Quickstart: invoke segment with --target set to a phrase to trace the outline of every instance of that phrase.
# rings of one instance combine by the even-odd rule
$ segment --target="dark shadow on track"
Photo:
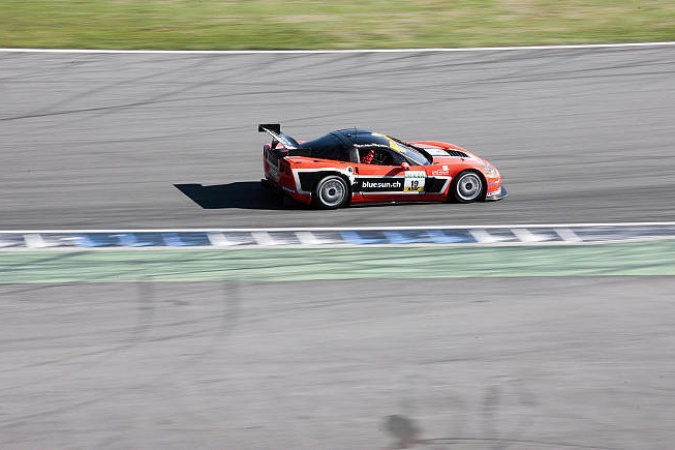
[[[237,182],[226,184],[205,186],[197,183],[187,184],[174,184],[174,186],[203,209],[246,209],[269,210],[293,210],[312,209],[295,201],[273,189],[264,189],[259,182],[246,181],[248,182]],[[373,203],[352,205],[348,208],[355,209],[385,207],[395,205],[406,205],[410,207],[428,204],[424,202],[385,202],[383,203]],[[472,205],[462,205],[464,209]],[[473,205],[481,204],[477,202]]]
[[[263,189],[259,182],[236,182],[227,184],[206,186],[199,184],[174,184],[174,186],[203,209],[227,209],[231,208],[242,209],[277,210],[298,209],[299,205],[293,204],[279,194]]]

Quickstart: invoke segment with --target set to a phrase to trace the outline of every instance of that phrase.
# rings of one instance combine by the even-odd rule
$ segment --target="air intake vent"
[[[461,151],[456,150],[452,150],[448,149],[447,152],[450,156],[457,157],[468,158],[469,156],[465,153]]]

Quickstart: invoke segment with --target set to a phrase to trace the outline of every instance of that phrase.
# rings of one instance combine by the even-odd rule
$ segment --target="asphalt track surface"
[[[675,86],[675,47],[523,50],[447,53],[188,55],[39,54],[0,53],[0,229],[73,229],[423,225],[673,221]],[[411,447],[438,449],[661,449],[673,446],[674,372],[673,277],[524,278],[505,279],[387,280],[302,282],[134,283],[0,286],[0,448],[393,448],[405,435],[417,438]],[[284,206],[259,194],[260,148],[267,138],[256,133],[256,123],[277,121],[298,138],[310,138],[337,127],[362,126],[410,139],[445,139],[475,151],[496,163],[506,178],[510,197],[503,202],[471,205],[403,205],[320,212]]]
[[[240,227],[363,226],[674,221],[675,163],[675,46],[660,47],[515,50],[506,51],[296,54],[104,54],[0,53],[0,179],[4,188],[0,201],[0,229],[236,228]],[[468,205],[405,205],[352,208],[334,212],[308,211],[263,198],[258,185],[261,174],[261,147],[269,139],[255,130],[258,122],[281,122],[286,131],[299,139],[310,139],[336,128],[356,126],[386,132],[406,140],[436,139],[454,142],[491,160],[503,172],[510,197],[504,202]]]
[[[100,448],[375,449],[392,448],[400,436],[411,435],[422,441],[410,447],[422,449],[669,449],[675,437],[672,422],[675,355],[673,277],[652,277],[648,283],[633,277],[553,278],[542,281],[529,278],[433,280],[422,284],[396,280],[285,283],[103,284],[93,285],[1,286],[0,446],[4,448]]]

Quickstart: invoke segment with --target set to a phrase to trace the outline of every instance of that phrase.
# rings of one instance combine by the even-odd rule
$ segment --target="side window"
[[[362,164],[381,165],[385,165],[389,166],[396,165],[400,165],[403,160],[401,156],[392,154],[394,153],[388,149],[380,147],[363,147],[359,149],[359,159]]]
[[[391,162],[387,165],[393,165],[400,166],[405,160],[405,158],[399,153],[398,152],[389,150],[388,152],[390,156],[391,160]]]
[[[375,149],[370,147],[359,147],[358,152],[359,162],[363,164],[374,164]]]

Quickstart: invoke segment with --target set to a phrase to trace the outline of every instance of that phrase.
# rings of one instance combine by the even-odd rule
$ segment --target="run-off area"
[[[670,416],[675,404],[671,379],[675,368],[673,277],[526,278],[264,282],[65,284],[0,286],[0,357],[3,362],[0,371],[0,446],[7,448],[187,448],[389,448],[407,436],[441,448],[667,448],[675,438]]]

